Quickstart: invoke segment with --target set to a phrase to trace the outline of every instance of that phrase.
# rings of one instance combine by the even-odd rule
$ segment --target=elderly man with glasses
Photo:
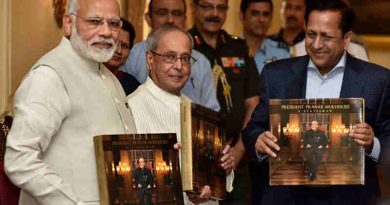
[[[180,103],[191,101],[181,91],[183,87],[189,78],[191,71],[191,66],[196,60],[191,55],[193,43],[191,37],[187,32],[176,26],[171,24],[164,24],[151,32],[146,41],[146,48],[147,50],[146,57],[149,75],[146,81],[143,85],[139,86],[137,90],[128,96],[128,102],[133,114],[136,127],[139,133],[176,133],[179,143],[181,138]],[[233,176],[232,171],[234,164],[234,160],[232,156],[232,150],[226,145],[221,160],[222,168],[226,170],[228,175],[227,184],[231,185]],[[201,194],[190,198],[195,202],[205,201],[209,198],[211,192],[209,186],[204,186]],[[192,204],[187,197],[188,196],[184,194],[185,204]],[[217,203],[210,201],[210,204]]]
[[[194,102],[219,112],[220,108],[216,95],[216,91],[213,85],[213,80],[209,61],[200,52],[193,50],[192,54],[198,61],[192,65],[191,73],[187,82],[182,89],[182,92]],[[184,0],[151,0],[149,4],[148,12],[145,13],[145,19],[149,26],[154,29],[164,24],[173,24],[183,29],[185,28],[186,12],[186,5]],[[139,82],[143,83],[147,80],[148,72],[145,55],[146,49],[146,41],[142,41],[139,43],[135,44],[125,64],[121,69],[136,77]]]
[[[69,0],[68,14],[63,17],[65,35],[58,46],[40,59],[31,69],[21,83],[15,95],[15,119],[7,140],[7,145],[5,159],[5,171],[13,183],[21,188],[21,192],[19,204],[24,205],[96,205],[100,205],[94,150],[93,137],[97,135],[108,134],[135,133],[135,127],[131,112],[126,106],[126,96],[118,80],[102,63],[110,60],[116,49],[118,35],[122,24],[119,15],[119,6],[116,0]]]

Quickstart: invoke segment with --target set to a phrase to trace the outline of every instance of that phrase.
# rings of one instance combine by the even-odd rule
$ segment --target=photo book
[[[364,100],[356,98],[349,98],[346,99],[271,99],[269,104],[270,116],[270,130],[278,139],[278,143],[281,149],[277,153],[277,158],[269,157],[269,182],[271,186],[292,185],[308,185],[312,186],[343,185],[359,185],[364,184],[364,150],[362,146],[359,146],[350,138],[349,133],[353,125],[364,122]]]
[[[226,138],[226,134],[224,116],[220,113],[199,105],[189,102],[183,102],[181,105],[181,121],[182,133],[181,140],[182,148],[181,150],[182,154],[181,163],[183,190],[199,193],[204,185],[210,185],[212,198],[219,199],[224,199],[226,196],[226,173],[220,165],[220,159],[222,155],[223,148]]]
[[[183,192],[180,174],[179,159],[178,150],[172,148],[177,141],[176,134],[130,134],[128,135],[103,135],[94,137],[95,151],[99,183],[101,205],[115,205],[119,204],[124,205],[142,204],[169,205],[183,205]]]

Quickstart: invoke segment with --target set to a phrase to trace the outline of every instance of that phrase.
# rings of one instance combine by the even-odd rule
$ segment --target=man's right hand
[[[203,203],[207,201],[211,198],[211,191],[210,186],[206,185],[202,188],[202,189],[200,194],[195,193],[191,193],[187,192],[187,197],[188,195],[189,200],[195,204],[198,204]]]
[[[142,188],[142,185],[140,184],[138,184],[138,188]]]
[[[307,143],[306,148],[311,148],[311,146],[312,145],[308,144]]]
[[[267,131],[265,131],[258,136],[255,146],[256,151],[261,153],[265,153],[272,157],[277,157],[276,153],[272,150],[280,151],[280,147],[276,144],[277,140],[277,137],[272,134],[271,132]]]

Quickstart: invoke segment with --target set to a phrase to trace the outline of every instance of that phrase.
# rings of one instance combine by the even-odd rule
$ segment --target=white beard
[[[70,39],[71,44],[72,46],[76,51],[76,52],[85,57],[101,63],[109,61],[112,57],[114,53],[116,50],[117,45],[114,40],[113,38],[107,38],[109,39],[99,37],[95,37],[87,41],[81,38],[78,34],[77,29],[75,24],[73,24],[72,29],[72,33]],[[110,48],[99,48],[92,46],[92,44],[97,42],[101,42],[108,43],[112,45]]]

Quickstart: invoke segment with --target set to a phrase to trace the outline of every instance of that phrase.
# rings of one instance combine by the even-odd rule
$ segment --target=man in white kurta
[[[179,142],[181,138],[180,115],[180,104],[184,101],[189,101],[191,100],[180,92],[187,80],[191,69],[191,47],[192,49],[191,37],[184,31],[173,25],[164,25],[152,31],[146,41],[148,53],[146,57],[150,75],[144,84],[138,87],[136,91],[128,96],[128,103],[132,111],[136,127],[138,133],[176,133]],[[231,170],[234,165],[234,161],[230,153],[223,157],[223,167],[227,170]],[[228,180],[227,190],[231,191],[233,174],[231,171]],[[192,204],[185,194],[185,204]],[[217,204],[217,202],[210,200],[204,204]]]
[[[135,133],[135,127],[130,111],[126,106],[126,97],[122,88],[115,76],[101,63],[110,59],[116,48],[116,40],[120,27],[119,6],[115,0],[85,0],[78,2],[74,0],[70,2],[69,14],[65,14],[64,21],[65,36],[70,36],[70,39],[63,37],[59,45],[40,59],[32,68],[21,83],[15,95],[15,119],[7,140],[5,160],[5,170],[12,182],[21,188],[20,205],[99,205],[98,181],[94,153],[93,135],[109,134]],[[103,23],[95,23],[100,19]],[[92,17],[95,21],[90,21]]]

